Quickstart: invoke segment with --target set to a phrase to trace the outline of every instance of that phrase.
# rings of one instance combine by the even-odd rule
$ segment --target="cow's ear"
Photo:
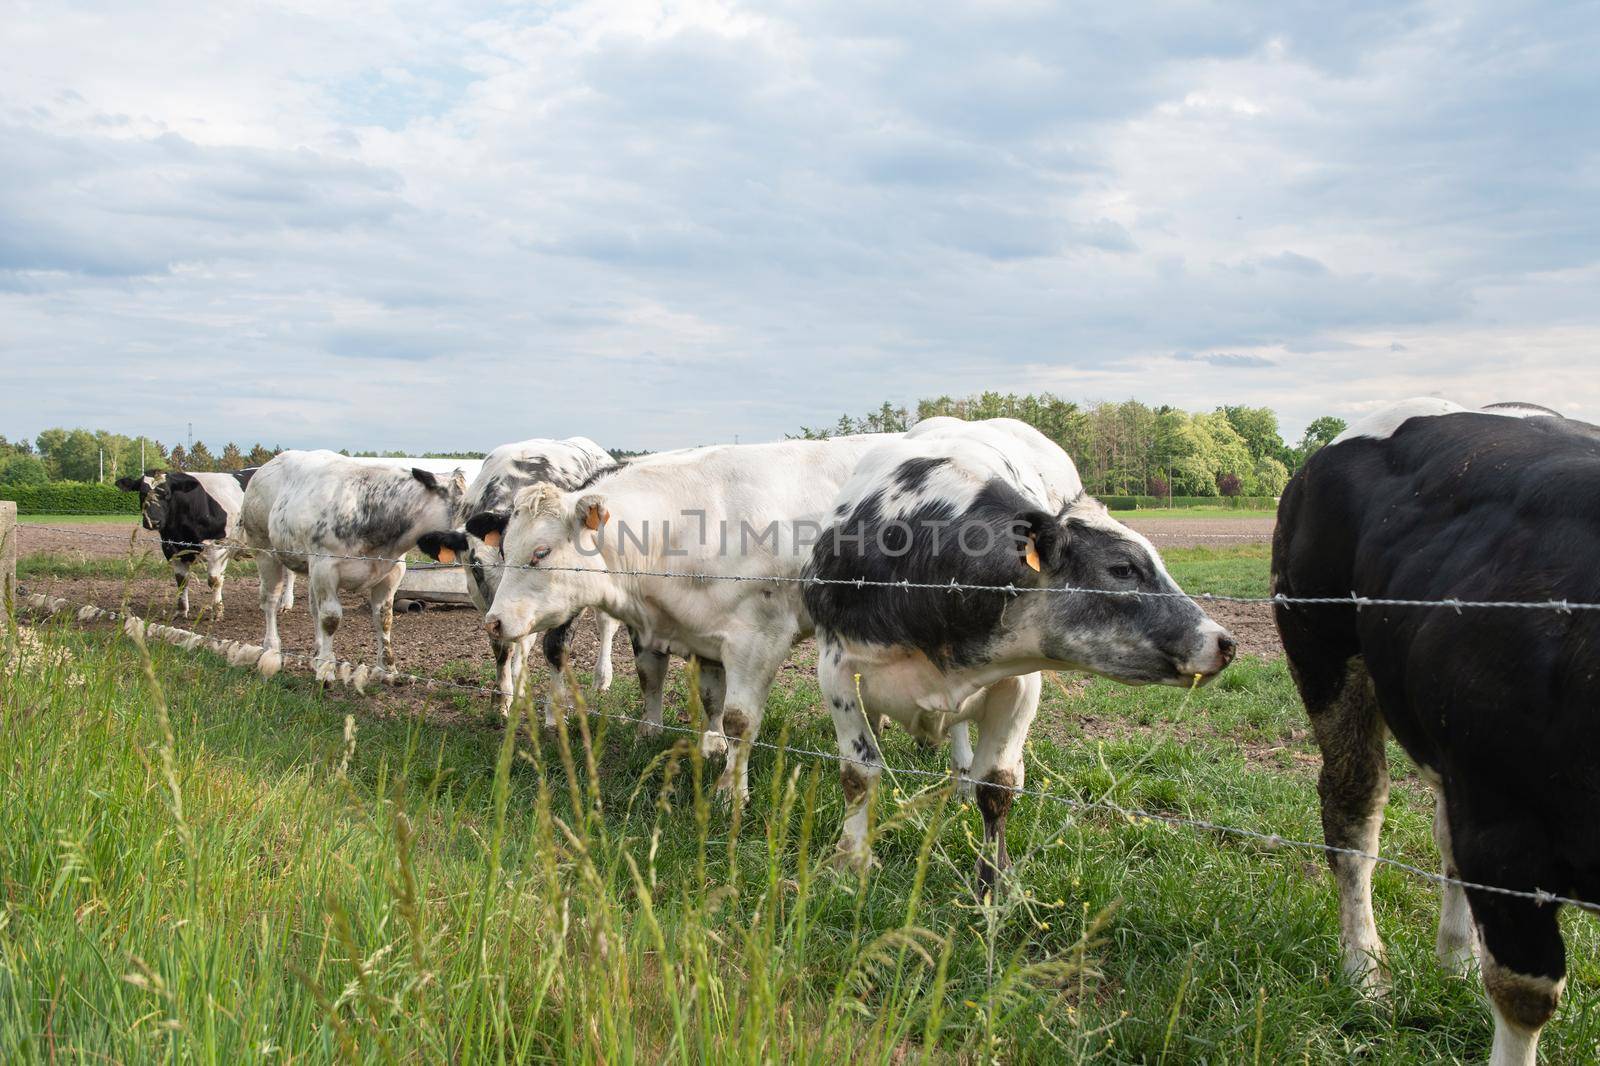
[[[439,562],[448,564],[456,561],[457,557],[465,552],[468,546],[467,538],[462,532],[455,530],[443,530],[426,533],[418,540],[417,548]]]
[[[467,532],[492,547],[499,548],[509,522],[509,515],[502,512],[485,511],[477,513],[467,520],[465,527]]]
[[[118,489],[127,492],[140,492],[145,486],[143,479],[138,479],[131,477],[121,477],[116,480],[115,484]]]
[[[1070,538],[1066,525],[1059,518],[1044,511],[1029,511],[1020,516],[1016,527],[1016,546],[1023,564],[1033,571],[1047,573],[1059,567],[1064,561]]]
[[[413,478],[429,490],[437,492],[440,487],[437,479],[434,474],[426,470],[419,468],[412,468],[411,473]]]
[[[579,524],[591,531],[597,531],[609,520],[610,516],[604,505],[604,497],[599,494],[587,494],[579,500],[575,508],[575,518]]]

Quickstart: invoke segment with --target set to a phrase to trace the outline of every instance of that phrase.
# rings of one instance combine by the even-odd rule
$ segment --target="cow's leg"
[[[378,665],[392,668],[395,664],[392,639],[393,625],[393,606],[395,594],[405,574],[405,567],[403,563],[396,566],[369,590],[368,594]]]
[[[295,575],[293,571],[285,569],[284,574],[284,590],[280,602],[280,611],[287,611],[293,608],[295,600]]]
[[[1440,965],[1446,972],[1461,975],[1468,971],[1473,960],[1473,929],[1470,908],[1464,891],[1458,884],[1441,884],[1441,910],[1436,942],[1436,952]],[[1447,877],[1459,879],[1460,875],[1453,855],[1446,799],[1442,784],[1433,778],[1430,782],[1435,795],[1434,839],[1441,856],[1441,872]]]
[[[726,701],[727,682],[725,669],[722,663],[715,660],[701,659],[699,663],[699,692],[706,724],[701,737],[701,749],[703,758],[725,753],[727,749],[726,740],[722,732]]]
[[[593,611],[597,630],[599,646],[594,671],[595,688],[597,692],[606,692],[611,686],[613,679],[612,647],[620,622],[597,609]]]
[[[1471,892],[1471,905],[1482,945],[1482,974],[1495,1022],[1490,1066],[1534,1066],[1540,1030],[1556,1012],[1565,982],[1565,955],[1556,906],[1497,894]],[[1532,889],[1537,882],[1556,883],[1542,878],[1524,861],[1511,865],[1503,861],[1478,864],[1467,860],[1457,845],[1464,879],[1505,884],[1508,870],[1516,870],[1518,882],[1528,872],[1525,883],[1506,886]],[[1538,840],[1537,828],[1511,839]],[[1532,852],[1518,854],[1517,859],[1526,860]]]
[[[1010,865],[1005,836],[1006,823],[1015,790],[1023,786],[1025,778],[1024,745],[1039,704],[1042,687],[1042,675],[1038,672],[1002,679],[983,692],[981,704],[974,718],[980,731],[972,767],[977,804],[984,820],[984,842],[976,867],[979,900],[999,893],[999,875]]]
[[[838,862],[859,868],[870,862],[869,813],[873,790],[883,768],[880,749],[861,704],[853,677],[840,668],[825,638],[818,637],[819,684],[832,716],[841,755],[840,778],[845,804],[845,813],[836,855]]]
[[[319,668],[335,662],[334,637],[343,615],[339,597],[339,575],[336,561],[321,559],[312,559],[309,564],[308,583],[316,629],[316,644],[315,661]]]
[[[646,737],[658,736],[662,731],[664,688],[670,660],[668,653],[651,650],[644,645],[630,628],[629,635],[634,654],[634,660],[644,706],[643,716],[637,727],[638,735]]]
[[[976,793],[972,773],[974,754],[971,744],[969,725],[965,720],[954,724],[949,731],[949,737],[951,748],[951,771],[957,779],[957,795],[968,801],[974,800]]]
[[[565,671],[567,665],[574,619],[546,631],[542,639],[542,649],[550,674],[550,688],[545,706],[545,726],[552,730],[557,728],[560,718],[564,718],[566,710],[571,701],[566,684]]]
[[[258,572],[260,583],[259,600],[265,623],[265,632],[262,646],[268,650],[282,650],[278,630],[278,615],[286,589],[291,587],[292,575],[277,557],[270,552],[262,551],[257,554]]]
[[[1389,777],[1384,746],[1386,728],[1362,657],[1349,658],[1337,687],[1312,687],[1297,675],[1324,763],[1317,782],[1326,844],[1370,855],[1376,853],[1389,789]],[[1328,860],[1338,886],[1343,971],[1367,991],[1380,991],[1386,982],[1385,951],[1375,925],[1371,889],[1374,859],[1329,851]]]
[[[173,556],[170,562],[178,594],[177,609],[181,617],[188,619],[190,612],[190,604],[188,584],[189,574],[193,557],[188,555]]]
[[[726,677],[726,692],[719,731],[728,743],[725,770],[717,783],[739,803],[748,799],[748,764],[753,744],[758,737],[768,694],[778,671],[792,646],[795,634],[791,627],[770,632],[756,631],[754,637],[733,648],[723,658]]]
[[[207,548],[204,554],[207,567],[207,583],[211,593],[210,612],[215,619],[221,621],[224,617],[224,601],[223,596],[225,575],[230,556],[229,549],[213,546]]]

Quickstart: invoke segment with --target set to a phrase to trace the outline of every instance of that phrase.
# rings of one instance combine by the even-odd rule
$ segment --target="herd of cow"
[[[668,656],[696,657],[707,719],[701,750],[726,757],[721,786],[742,797],[769,690],[796,641],[815,635],[819,685],[836,727],[846,808],[839,849],[845,862],[870,862],[867,805],[882,768],[878,732],[891,720],[928,744],[950,743],[953,770],[982,813],[985,845],[977,876],[989,892],[1006,866],[1005,828],[1045,670],[1085,671],[1131,684],[1199,685],[1229,666],[1236,642],[1172,581],[1154,547],[1086,494],[1070,457],[1022,422],[932,418],[904,433],[694,448],[618,462],[588,439],[522,441],[493,450],[475,478],[295,450],[240,475],[157,473],[119,483],[142,496],[145,525],[160,532],[187,613],[187,571],[197,557],[205,562],[217,612],[228,556],[247,550],[258,558],[266,648],[278,649],[277,615],[292,606],[295,574],[306,576],[320,662],[331,662],[343,591],[368,597],[380,663],[392,664],[393,599],[410,549],[461,565],[497,662],[502,707],[519,697],[535,640],[558,679],[573,622],[589,609],[601,624],[597,686],[609,684],[611,638],[618,623],[629,627],[644,704],[642,733],[659,732]],[[1271,566],[1280,634],[1324,759],[1319,786],[1347,973],[1370,991],[1382,990],[1387,970],[1372,911],[1371,874],[1389,785],[1383,742],[1394,735],[1436,791],[1435,835],[1447,875],[1469,882],[1600,900],[1600,612],[1297,604],[1299,597],[1600,602],[1600,429],[1524,404],[1468,410],[1442,400],[1413,400],[1368,417],[1312,458],[1284,491]],[[1564,949],[1553,900],[1445,886],[1437,950],[1451,968],[1478,960],[1495,1018],[1492,1063],[1529,1063],[1565,984]]]

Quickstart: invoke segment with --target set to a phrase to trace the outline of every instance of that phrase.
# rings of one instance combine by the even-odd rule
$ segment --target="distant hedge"
[[[1275,511],[1278,502],[1276,497],[1248,497],[1244,496],[1226,497],[1204,497],[1188,496],[1158,497],[1145,495],[1131,496],[1108,496],[1097,497],[1109,508],[1115,510],[1181,509],[1203,507],[1257,511]]]
[[[38,485],[16,485],[0,486],[0,500],[14,500],[18,505],[18,513],[22,515],[54,514],[136,514],[140,511],[138,494],[125,492],[109,484],[61,481]]]

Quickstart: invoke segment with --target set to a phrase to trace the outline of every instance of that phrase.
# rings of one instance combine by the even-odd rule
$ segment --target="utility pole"
[[[104,483],[104,450],[102,446],[98,451],[99,467],[98,482]]]
[[[145,439],[141,435],[140,442],[140,463],[138,472],[142,475],[146,468],[145,443]]]
[[[188,431],[187,449],[192,453],[193,447],[193,432],[192,421],[187,423]]]

